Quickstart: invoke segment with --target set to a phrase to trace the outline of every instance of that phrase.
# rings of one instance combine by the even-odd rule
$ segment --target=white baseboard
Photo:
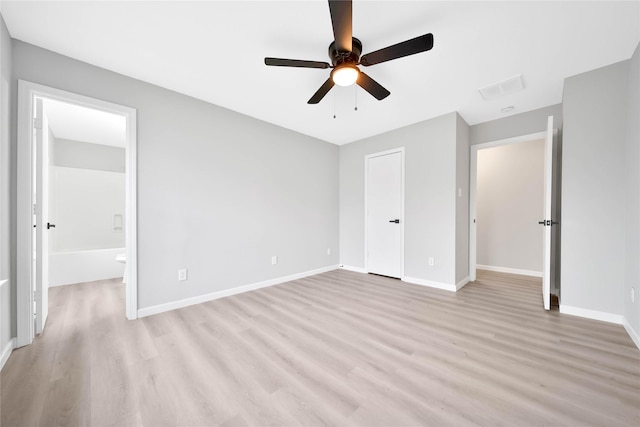
[[[340,265],[339,268],[344,269],[350,271],[366,274],[367,274],[367,271],[363,268],[345,265]]]
[[[445,283],[410,277],[405,276],[403,281],[410,283],[429,287],[455,292],[457,291],[457,285],[454,285]]]
[[[476,264],[476,268],[478,269],[497,272],[507,273],[521,275],[536,277],[543,277],[543,273],[540,271],[536,271],[519,269],[503,267],[483,265]]]
[[[468,276],[456,284],[456,291],[460,290],[463,287],[470,282],[470,278]]]
[[[623,325],[624,316],[610,313],[576,307],[560,304],[559,309],[560,313],[572,315],[580,317],[612,323]]]
[[[241,286],[194,297],[184,299],[167,303],[144,308],[138,310],[138,318],[149,316],[209,301],[270,286],[295,280],[314,275],[334,270],[340,267],[336,265],[318,269],[287,276],[268,280],[256,283]]]
[[[638,348],[639,350],[640,348],[640,334],[636,331],[633,328],[626,318],[623,318],[623,325],[630,337]]]
[[[7,344],[3,350],[0,359],[0,372],[9,358],[12,352],[15,347],[16,339],[12,338]]]

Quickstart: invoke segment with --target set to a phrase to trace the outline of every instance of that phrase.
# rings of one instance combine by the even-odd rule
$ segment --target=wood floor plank
[[[455,293],[419,286],[384,277],[338,270],[133,321],[124,319],[124,286],[117,280],[93,282],[50,289],[50,313],[45,333],[30,346],[14,351],[1,374],[0,425],[5,426],[289,426],[413,426],[436,425],[475,426],[576,426],[640,426],[640,353],[622,327],[542,310],[540,279],[504,273],[478,271],[478,279]]]

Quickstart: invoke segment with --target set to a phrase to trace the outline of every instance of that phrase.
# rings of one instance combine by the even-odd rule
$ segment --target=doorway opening
[[[126,318],[137,319],[136,170],[136,111],[131,108],[19,80],[18,118],[17,295],[17,347],[30,344],[36,334],[43,332],[48,312],[48,288],[53,286],[104,279],[121,275],[125,284]]]
[[[547,131],[471,146],[470,203],[470,280],[476,281],[476,269],[501,273],[509,273],[540,278],[542,298],[542,304],[547,310],[558,305],[559,283],[556,279],[559,272],[558,247],[559,190],[558,186],[559,170],[559,145],[556,140],[558,132],[553,129],[553,117],[549,117]]]

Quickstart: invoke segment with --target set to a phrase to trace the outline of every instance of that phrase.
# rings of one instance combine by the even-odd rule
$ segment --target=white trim
[[[9,357],[11,353],[15,347],[15,338],[11,338],[7,343],[0,356],[0,371],[1,371]],[[3,301],[2,294],[6,292],[2,289],[6,286],[8,287],[9,279],[0,280],[0,310],[5,306],[10,307],[10,301]],[[0,319],[0,323],[2,323],[2,319]]]
[[[633,328],[626,318],[627,317],[623,317],[623,325],[625,329],[636,346],[640,349],[640,334],[636,331]]]
[[[537,271],[520,269],[504,267],[483,265],[477,264],[476,267],[478,269],[489,271],[505,273],[520,275],[542,278],[543,276],[542,271]]]
[[[23,82],[19,81],[18,107],[17,150],[17,161],[16,228],[16,290],[17,316],[16,323],[17,329],[16,346],[20,347],[30,344],[34,336],[33,307],[32,301],[33,289],[31,264],[32,254],[32,175],[32,171],[31,116],[33,109],[33,97],[30,90]]]
[[[296,274],[255,283],[224,290],[171,302],[144,308],[138,310],[137,314],[139,318],[161,313],[222,298],[279,284],[319,274],[338,269],[339,265],[334,265]]]
[[[125,219],[125,226],[126,266],[123,281],[125,285],[126,300],[125,298],[126,307],[125,310],[127,319],[132,320],[137,319],[138,305],[137,256],[138,252],[137,245],[137,113],[135,109],[128,108],[129,112],[127,115],[126,144],[125,160],[126,164]]]
[[[367,274],[367,272],[365,268],[351,266],[345,265],[340,265],[339,268],[342,269],[354,272],[365,274]]]
[[[470,147],[473,149],[483,149],[512,144],[531,141],[533,140],[544,139],[547,134],[546,130],[539,132],[503,139],[493,141],[479,144],[475,144]]]
[[[596,320],[623,325],[624,316],[605,312],[599,311],[564,305],[560,303],[559,309],[560,313],[565,314]]]
[[[544,139],[546,135],[547,131],[542,131],[534,133],[510,138],[508,138],[470,146],[470,181],[469,228],[470,232],[469,241],[469,261],[470,281],[476,281],[477,241],[477,233],[475,220],[477,213],[477,150],[505,145],[530,141],[538,139]]]
[[[408,283],[435,288],[452,292],[457,292],[457,285],[448,284],[446,283],[438,282],[422,279],[410,277],[404,277],[402,280]]]
[[[2,370],[9,358],[16,345],[16,338],[11,338],[5,347],[2,352],[2,354],[0,357],[0,371]]]
[[[365,261],[364,273],[369,273],[368,260],[368,196],[368,163],[369,159],[396,153],[401,153],[401,211],[400,215],[401,237],[401,274],[400,279],[404,281],[405,271],[405,197],[405,146],[392,149],[365,155],[364,162],[364,197],[365,201],[364,210],[364,263]]]
[[[477,241],[476,217],[477,215],[476,197],[477,189],[477,148],[475,149],[472,145],[470,155],[470,177],[469,200],[469,276],[471,281],[476,281]]]
[[[470,278],[468,276],[456,284],[456,291],[458,291],[465,286],[470,282]]]
[[[126,222],[125,226],[127,251],[128,277],[126,289],[126,317],[134,320],[137,315],[137,229],[136,191],[137,173],[136,155],[137,151],[136,109],[22,80],[18,80],[17,161],[17,259],[16,263],[17,285],[17,337],[16,346],[20,347],[31,343],[34,335],[32,293],[33,295],[33,286],[31,274],[32,246],[31,240],[32,226],[32,185],[31,168],[32,151],[31,142],[32,135],[31,116],[35,97],[52,99],[124,116],[127,124],[126,137]]]

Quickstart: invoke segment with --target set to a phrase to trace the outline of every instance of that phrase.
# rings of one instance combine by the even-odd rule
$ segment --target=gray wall
[[[51,162],[57,166],[107,171],[118,172],[125,172],[125,150],[124,148],[71,140],[59,138],[55,138],[54,149],[55,161]]]
[[[14,74],[16,79],[22,79],[136,108],[138,113],[138,279],[139,307],[143,308],[338,264],[338,147],[174,92],[71,59],[19,41],[14,41]],[[177,271],[180,267],[190,269],[188,282],[177,282]],[[271,255],[278,255],[279,265],[271,266]],[[332,254],[327,256],[327,248],[332,248]]]
[[[624,315],[636,334],[640,336],[640,43],[632,56],[629,64],[628,111],[627,119],[628,123],[625,149],[626,169],[626,192],[625,197],[627,202],[626,211],[626,248],[625,279],[623,295],[624,305]],[[631,288],[635,289],[635,304],[630,299]]]
[[[486,266],[525,270],[542,273],[543,228],[536,223],[543,218],[544,180],[544,139],[477,150],[477,264]]]
[[[469,126],[459,114],[456,114],[456,219],[456,273],[455,280],[456,284],[468,279],[469,275],[469,199],[470,177],[470,161]]]
[[[561,304],[568,306],[620,315],[623,315],[623,289],[625,266],[625,184],[627,177],[625,171],[625,145],[627,134],[627,119],[629,63],[625,61],[565,79],[564,88],[563,113],[564,118],[562,168],[562,241]]]
[[[349,144],[340,147],[340,264],[358,268],[365,268],[364,247],[364,159],[366,155],[405,146],[405,276],[453,285],[456,278],[456,194],[457,112],[446,115]],[[428,266],[428,257],[435,258],[435,266]],[[462,135],[459,146],[463,146],[465,139]],[[461,185],[465,178],[461,175]]]
[[[9,279],[4,295],[0,309],[0,353],[4,350],[6,345],[16,333],[15,316],[15,305],[10,303],[15,295],[15,282],[11,265],[12,259],[11,244],[12,239],[10,211],[11,189],[12,176],[10,159],[15,157],[10,148],[10,135],[11,111],[9,107],[11,98],[12,66],[12,49],[11,40],[4,21],[0,15],[0,281]]]
[[[563,117],[562,104],[554,105],[514,115],[500,119],[474,125],[470,127],[470,144],[472,145],[495,141],[545,131],[547,127],[547,116],[554,115],[554,128],[561,129],[563,125]]]

